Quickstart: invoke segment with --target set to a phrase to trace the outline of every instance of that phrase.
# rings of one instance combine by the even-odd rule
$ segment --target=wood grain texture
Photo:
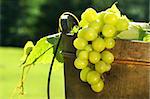
[[[111,51],[114,55],[115,56],[115,60],[110,71],[110,72],[104,74],[105,80],[105,84],[104,89],[101,93],[96,93],[91,90],[90,85],[81,81],[79,77],[80,70],[78,70],[74,67],[73,63],[76,57],[75,56],[75,50],[73,46],[72,47],[73,39],[76,37],[72,37],[64,36],[64,44],[65,42],[64,48],[63,55],[64,53],[65,69],[65,79],[66,95],[66,99],[149,99],[150,87],[150,43],[135,42],[120,40],[116,40],[116,46]]]
[[[114,55],[116,60],[122,60],[129,61],[144,62],[150,62],[150,43],[139,42],[135,41],[123,40],[116,40],[116,45],[111,51]]]

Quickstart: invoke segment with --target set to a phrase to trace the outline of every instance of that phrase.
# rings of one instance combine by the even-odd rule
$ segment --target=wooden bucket
[[[64,48],[63,52],[65,65],[65,83],[66,99],[149,99],[150,89],[150,43],[139,42],[124,40],[116,40],[116,45],[111,51],[115,57],[115,60],[113,64],[112,63],[112,68],[109,72],[104,75],[105,79],[105,83],[104,88],[101,93],[96,93],[91,90],[90,85],[81,81],[79,75],[80,71],[75,68],[73,64],[76,57],[75,56],[75,49],[73,46],[73,41],[75,38],[75,36],[63,35],[63,40]]]

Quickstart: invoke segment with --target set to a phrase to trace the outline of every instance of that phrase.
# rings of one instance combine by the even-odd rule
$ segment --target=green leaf
[[[80,28],[79,26],[75,25],[70,32],[72,34],[78,33],[78,32]]]
[[[20,60],[22,61],[22,65],[23,64],[26,62],[27,58],[32,50],[33,50],[34,46],[33,42],[32,41],[28,41],[25,45],[23,53],[23,55]]]
[[[147,34],[143,39],[143,41],[148,42],[150,42],[150,34]]]
[[[143,40],[143,39],[147,34],[148,32],[144,30],[146,28],[147,31],[148,29],[146,25],[149,23],[142,23],[134,22],[130,22],[128,29],[128,30],[123,31],[118,34],[117,37],[117,38],[121,39],[134,40]]]
[[[37,63],[50,63],[50,61],[53,55],[53,49],[52,51],[53,44],[51,44],[47,41],[47,37],[44,37],[42,38],[38,41],[33,49],[27,58],[26,62],[23,64],[26,65]]]
[[[139,38],[139,33],[138,29],[128,29],[130,30],[126,30],[121,32],[117,35],[117,38],[121,39],[134,40],[138,40]]]
[[[56,49],[56,44],[57,46],[58,41],[60,38],[60,33],[56,34],[48,36],[42,38],[38,41],[33,49],[28,56],[24,64],[22,65],[24,66],[34,64],[46,64],[51,63],[51,61],[53,57],[54,53]],[[56,55],[56,59],[60,62],[63,62],[63,57],[61,53],[60,53],[62,50],[63,49],[59,47],[57,50],[58,50]]]
[[[47,41],[51,44],[57,45],[56,44],[58,41],[60,37],[61,33],[56,33],[58,34],[55,34],[47,36]]]
[[[64,59],[62,53],[63,44],[62,43],[62,39],[58,48],[57,55],[56,53],[56,58],[59,62],[63,63],[64,61]]]
[[[63,56],[62,53],[63,44],[61,39],[58,49],[56,49],[56,45],[57,47],[56,42],[57,44],[60,38],[60,33],[58,33],[54,35],[50,35],[47,39],[49,43],[54,44],[53,51],[54,49],[53,53],[54,55],[55,50],[57,50],[56,57],[57,61],[61,62],[62,64],[64,61]]]
[[[146,32],[142,29],[143,28],[139,26],[139,31],[138,29],[139,33],[139,40],[141,40],[142,42],[143,38],[147,35]]]
[[[116,14],[116,15],[120,17],[121,15],[120,11],[119,10],[116,5],[118,3],[116,2],[110,7],[112,8],[109,8],[105,11],[110,12],[112,12]]]
[[[39,57],[35,63],[36,64],[50,64],[53,57],[53,47],[49,47],[46,51],[45,49],[45,53],[44,51]]]
[[[60,34],[62,33],[58,33],[53,35],[52,35],[41,38],[36,44],[34,48],[34,46],[32,42],[31,41],[27,42],[27,43],[24,48],[24,52],[26,56],[27,55],[25,60],[24,61],[21,65],[22,66],[22,70],[21,81],[19,87],[21,91],[21,94],[25,93],[24,92],[24,81],[32,65],[33,66],[35,64],[50,64],[54,55],[53,53],[57,50],[56,47],[59,44],[57,44],[60,38]],[[60,68],[60,66],[62,67],[63,58],[61,53],[59,52],[61,52],[61,48],[59,47],[57,52],[55,60],[53,66],[54,66],[54,70],[56,70]],[[59,60],[61,61],[58,61]],[[55,65],[56,64],[58,65]]]
[[[121,17],[126,20],[128,21],[126,22],[130,22],[130,21],[127,17],[126,15],[122,15]]]

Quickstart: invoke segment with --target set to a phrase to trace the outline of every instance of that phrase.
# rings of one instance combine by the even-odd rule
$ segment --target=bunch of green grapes
[[[99,12],[97,13],[93,8],[89,8],[84,11],[81,16],[81,20],[79,24],[79,25],[81,28],[78,32],[77,37],[74,41],[73,44],[76,49],[77,49],[76,53],[76,57],[77,57],[74,62],[74,66],[78,69],[81,69],[80,75],[80,79],[84,82],[88,82],[91,86],[91,89],[95,92],[101,92],[104,86],[104,82],[102,78],[103,73],[110,71],[112,62],[114,61],[114,57],[113,54],[107,49],[112,49],[115,45],[115,41],[114,39],[118,32],[120,32],[128,29],[129,22],[127,18],[125,16],[121,16],[120,13],[115,4],[110,8],[109,8],[105,11]]]

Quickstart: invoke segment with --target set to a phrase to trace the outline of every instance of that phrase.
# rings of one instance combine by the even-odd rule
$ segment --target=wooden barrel
[[[81,81],[79,77],[80,70],[78,70],[74,67],[75,53],[75,49],[73,46],[73,41],[75,38],[75,36],[63,35],[64,50],[63,51],[65,66],[65,83],[66,99],[149,99],[150,89],[150,43],[139,42],[135,41],[121,40],[116,40],[116,45],[111,51],[115,57],[115,60],[110,71],[104,74],[105,82],[104,80],[105,84],[103,91],[99,93],[96,93],[91,90],[90,85]]]

